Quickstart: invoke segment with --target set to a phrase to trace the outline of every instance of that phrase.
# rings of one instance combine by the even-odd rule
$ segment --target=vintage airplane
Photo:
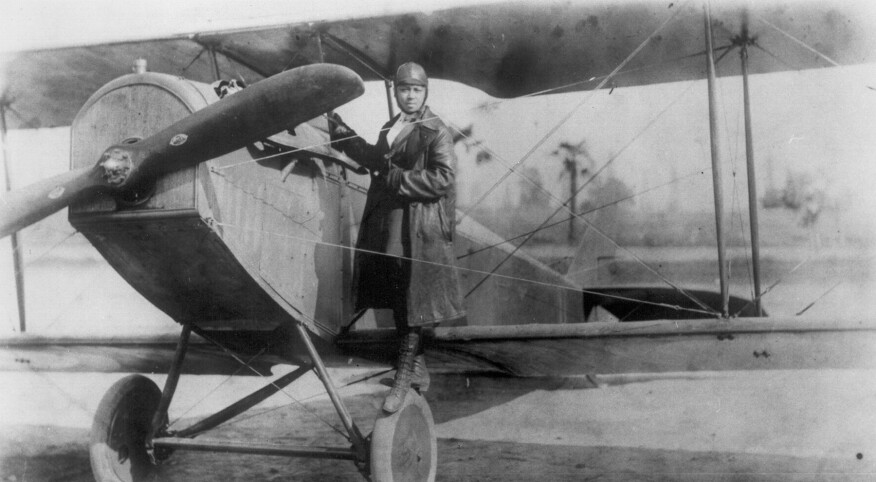
[[[163,391],[142,375],[123,378],[106,393],[94,422],[90,460],[97,480],[143,480],[174,451],[193,450],[348,459],[374,480],[434,480],[438,461],[431,412],[423,396],[408,397],[406,409],[378,420],[369,438],[355,425],[325,368],[353,356],[379,363],[391,362],[393,332],[381,313],[354,313],[348,295],[356,230],[368,181],[356,163],[331,147],[323,114],[354,100],[363,92],[363,79],[388,81],[396,63],[419,61],[433,77],[466,83],[500,99],[550,91],[573,92],[707,78],[714,124],[715,55],[741,50],[742,66],[722,69],[723,76],[780,71],[872,62],[876,35],[854,6],[826,3],[700,6],[689,2],[492,4],[400,13],[189,35],[156,40],[67,47],[9,53],[4,60],[5,109],[14,108],[17,120],[10,128],[71,125],[71,172],[7,194],[0,205],[0,237],[10,235],[69,205],[69,221],[138,292],[183,326],[171,358],[164,344],[110,347],[99,341],[19,336],[4,340],[4,369],[14,369],[25,358],[30,369],[51,369],[60,356],[75,360],[67,369],[89,370],[168,371]],[[469,210],[458,215],[456,248],[466,293],[467,318],[452,326],[438,327],[430,335],[429,364],[439,369],[530,377],[657,371],[874,367],[875,326],[871,321],[764,319],[758,280],[752,300],[729,295],[724,255],[720,131],[711,129],[720,290],[682,288],[642,261],[642,265],[661,285],[603,285],[555,271],[475,221]],[[311,370],[320,377],[345,427],[351,448],[303,447],[194,438],[249,409]],[[295,364],[300,368],[187,429],[167,431],[167,412],[181,374],[187,370],[229,371],[227,355],[261,374],[273,363]],[[594,246],[623,251],[603,230],[553,195],[559,211],[589,225],[588,240],[574,264],[576,270],[605,269]],[[222,99],[207,83],[223,78],[221,60],[254,83]],[[783,44],[784,65],[766,54],[748,60],[748,48]],[[124,75],[137,58],[147,58],[150,70]],[[209,343],[189,346],[191,332]],[[508,168],[510,174],[531,155],[532,150]],[[608,318],[625,323],[585,323]]]

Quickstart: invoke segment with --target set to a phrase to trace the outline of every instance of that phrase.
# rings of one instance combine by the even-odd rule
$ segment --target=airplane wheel
[[[100,403],[92,426],[90,444],[90,460],[95,479],[99,482],[135,481],[156,480],[156,467],[151,461],[146,450],[145,441],[149,431],[152,417],[159,404],[161,391],[153,381],[141,375],[130,375],[116,382],[106,393]]]
[[[403,405],[396,413],[389,415],[384,414],[376,420],[371,439],[370,459],[372,481],[379,482],[435,481],[437,467],[437,444],[432,413],[425,399],[412,389],[405,398]]]

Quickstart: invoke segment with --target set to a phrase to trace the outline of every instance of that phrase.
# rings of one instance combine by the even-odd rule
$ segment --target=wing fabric
[[[134,58],[146,58],[151,69],[204,82],[214,81],[216,69],[223,77],[243,77],[248,82],[299,66],[323,61],[348,66],[366,80],[388,78],[398,63],[411,60],[421,63],[432,77],[461,82],[503,99],[564,87],[558,91],[591,90],[672,13],[672,8],[683,9],[676,19],[637,56],[606,88],[704,78],[702,11],[696,2],[610,2],[512,3],[467,6],[424,13],[418,12],[199,35],[187,38],[26,52],[8,55],[2,62],[3,84],[8,86],[7,97],[14,100],[9,121],[12,128],[68,125],[90,93],[110,80],[129,71]],[[876,16],[865,2],[765,2],[750,2],[750,38],[755,42],[749,70],[752,74],[832,66],[828,59],[842,65],[876,62]],[[717,47],[727,47],[739,40],[743,11],[741,1],[713,7]],[[739,65],[729,61],[718,75],[739,75]],[[217,66],[212,63],[210,52],[216,52]]]

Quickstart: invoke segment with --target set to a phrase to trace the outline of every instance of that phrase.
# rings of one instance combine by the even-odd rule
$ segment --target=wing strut
[[[746,11],[743,15],[742,33],[739,39],[740,49],[741,67],[743,87],[744,123],[745,138],[750,224],[752,261],[755,308],[757,316],[763,316],[761,296],[761,289],[759,249],[759,225],[757,207],[757,194],[753,145],[753,140],[751,124],[750,98],[748,76],[748,44],[752,42],[748,33],[748,16]]]
[[[709,119],[714,198],[718,256],[721,299],[721,313],[724,318],[729,318],[729,300],[728,281],[725,262],[726,256],[726,242],[724,236],[725,223],[724,219],[722,167],[723,163],[721,139],[718,130],[718,122],[715,67],[712,40],[711,17],[710,1],[705,3],[704,10],[708,83]]]
[[[215,81],[221,81],[221,74],[218,62],[218,59],[216,50],[213,46],[209,46],[209,53],[211,62],[211,66],[213,71]]]
[[[387,100],[388,110],[390,120],[395,116],[393,102],[392,81],[388,79],[384,80]]]
[[[17,301],[19,320],[19,329],[23,334],[26,330],[26,320],[23,265],[18,236],[18,232],[12,234],[11,239],[11,246],[13,259],[14,275],[17,297]],[[0,101],[0,143],[2,143],[5,184],[7,192],[12,190],[9,168],[9,157],[7,133],[7,124],[6,120],[7,106],[10,101],[4,96]]]
[[[336,50],[349,56],[354,60],[358,62],[384,80],[385,85],[389,118],[391,119],[395,116],[393,104],[392,86],[392,82],[388,74],[384,74],[379,64],[364,53],[337,37],[327,32],[320,32],[317,37],[319,41],[320,54],[322,58],[322,42],[325,41]]]

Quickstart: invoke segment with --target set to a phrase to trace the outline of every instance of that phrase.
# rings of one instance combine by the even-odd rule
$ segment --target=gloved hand
[[[388,186],[395,190],[398,190],[401,183],[401,180],[404,173],[404,170],[390,163],[388,168],[384,175],[385,181]]]
[[[377,171],[373,173],[377,176],[381,177],[385,180],[386,184],[394,189],[398,189],[399,187],[404,170],[394,163],[393,160],[392,154],[386,154],[383,158],[383,162],[381,168]]]
[[[386,176],[394,166],[392,162],[392,153],[387,153],[382,156],[377,164],[372,166],[372,174],[379,177]]]
[[[338,114],[334,112],[327,113],[329,135],[331,141],[348,138],[356,135],[355,131],[347,125],[344,122]]]

